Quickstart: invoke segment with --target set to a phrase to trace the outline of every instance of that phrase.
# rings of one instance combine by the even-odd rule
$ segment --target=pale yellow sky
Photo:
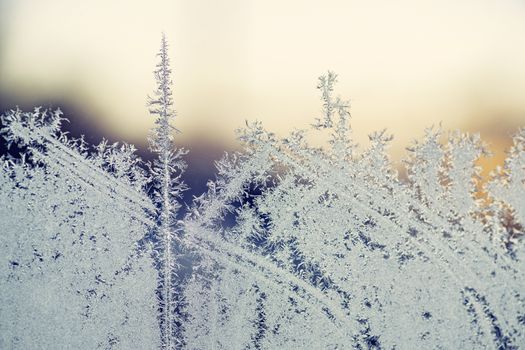
[[[525,0],[442,0],[280,1],[276,0],[252,1],[231,0],[143,1],[0,0],[2,15],[0,54],[0,92],[31,99],[68,99],[87,112],[96,124],[116,137],[135,142],[144,140],[152,123],[145,106],[146,96],[154,88],[152,76],[162,30],[168,35],[174,71],[177,126],[182,130],[181,143],[194,143],[198,141],[233,143],[233,129],[244,125],[244,120],[260,119],[271,130],[284,134],[294,128],[306,128],[320,112],[320,103],[315,88],[318,76],[329,69],[339,73],[338,94],[352,100],[352,124],[358,141],[366,146],[366,135],[374,130],[386,128],[395,135],[393,151],[396,158],[413,138],[422,136],[425,127],[442,122],[445,129],[456,128],[479,132],[494,144],[518,125],[525,125]]]

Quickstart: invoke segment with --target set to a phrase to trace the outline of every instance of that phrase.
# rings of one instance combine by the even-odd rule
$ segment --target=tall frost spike
[[[158,298],[160,307],[160,320],[163,348],[168,349],[178,348],[181,344],[181,329],[179,293],[174,281],[178,267],[177,255],[180,250],[178,235],[179,231],[175,224],[177,212],[179,208],[178,199],[184,188],[180,176],[186,165],[180,158],[187,152],[183,149],[177,149],[174,144],[173,135],[176,130],[172,124],[175,114],[173,107],[171,72],[168,54],[168,46],[166,38],[163,33],[161,43],[161,48],[158,54],[160,60],[157,64],[154,73],[157,85],[154,95],[148,99],[149,112],[156,117],[155,126],[150,136],[150,149],[158,155],[151,168],[154,182],[154,198],[158,208],[158,231],[156,251],[157,251],[160,268],[159,294]]]

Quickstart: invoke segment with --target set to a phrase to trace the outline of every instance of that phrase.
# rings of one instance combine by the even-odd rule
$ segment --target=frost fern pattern
[[[407,180],[401,180],[385,153],[392,138],[384,130],[370,135],[370,147],[363,151],[353,142],[348,102],[334,95],[335,73],[320,77],[318,88],[322,98],[322,114],[307,131],[297,131],[282,139],[255,122],[238,132],[246,150],[226,155],[217,162],[217,179],[208,183],[208,192],[194,199],[185,219],[178,221],[185,150],[174,147],[173,106],[167,44],[164,36],[155,73],[157,87],[148,104],[157,124],[150,138],[150,148],[158,157],[152,164],[144,164],[135,154],[134,146],[103,142],[94,148],[61,132],[62,112],[37,109],[30,113],[16,109],[3,114],[1,134],[9,146],[17,147],[22,157],[2,156],[0,217],[2,221],[0,233],[0,348],[115,349],[518,349],[525,344],[525,251],[523,241],[525,222],[525,129],[518,130],[504,166],[496,170],[488,183],[480,183],[476,160],[487,153],[478,136],[427,129],[425,138],[409,147],[406,160]],[[308,138],[311,133],[327,134],[329,141],[326,149],[309,145]]]
[[[155,208],[143,189],[148,178],[137,157],[133,146],[103,143],[91,148],[81,139],[71,139],[59,130],[64,119],[60,110],[52,112],[36,108],[33,112],[11,111],[2,116],[2,135],[9,145],[14,143],[24,151],[20,160],[6,155],[1,159],[0,190],[2,197],[0,204],[0,349],[114,349],[153,348],[159,344],[155,296],[156,272],[151,262],[151,248],[144,238],[154,224],[151,213]]]
[[[208,193],[197,199],[193,211],[186,221],[185,243],[200,254],[192,279],[186,291],[190,316],[187,337],[191,349],[294,348],[339,349],[453,349],[517,349],[525,343],[525,295],[523,231],[525,220],[525,129],[518,131],[505,164],[485,187],[489,199],[483,200],[476,198],[479,170],[474,163],[485,151],[478,136],[452,132],[444,144],[439,142],[443,135],[440,130],[428,129],[424,140],[411,146],[407,158],[408,181],[400,181],[385,152],[391,137],[383,131],[370,135],[371,146],[360,154],[352,139],[347,101],[332,96],[337,75],[330,73],[319,80],[324,112],[312,127],[313,132],[328,132],[330,140],[329,150],[309,146],[305,130],[280,139],[257,122],[240,131],[240,138],[246,146],[245,152],[227,156],[217,163],[219,179],[210,183]],[[236,219],[235,225],[225,225],[232,214]]]

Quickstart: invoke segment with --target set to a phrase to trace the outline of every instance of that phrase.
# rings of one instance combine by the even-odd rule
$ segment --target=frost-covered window
[[[180,215],[185,150],[176,148],[171,75],[166,37],[162,38],[155,74],[157,87],[147,103],[156,123],[150,138],[150,149],[157,157],[151,164],[140,161],[132,145],[103,142],[93,148],[80,139],[68,138],[61,130],[62,112],[42,109],[26,112],[16,109],[3,113],[1,134],[6,144],[18,150],[1,158],[0,189],[0,349],[488,349],[519,349],[525,345],[525,128],[516,132],[504,166],[496,170],[487,184],[480,181],[477,160],[487,153],[479,137],[458,132],[447,133],[439,128],[429,128],[424,139],[409,146],[405,161],[408,178],[401,180],[386,153],[392,137],[383,130],[370,135],[370,147],[363,150],[353,141],[348,102],[333,95],[337,76],[330,72],[318,80],[323,113],[308,130],[295,131],[283,139],[266,130],[260,122],[250,123],[238,133],[245,150],[226,155],[217,162],[217,179],[208,183],[208,192],[194,199],[182,220]],[[309,136],[319,133],[328,134],[329,142],[325,148],[310,145]]]

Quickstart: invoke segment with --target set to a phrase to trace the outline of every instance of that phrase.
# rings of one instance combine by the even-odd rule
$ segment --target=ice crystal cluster
[[[323,100],[322,115],[308,131],[297,131],[283,139],[264,129],[258,121],[238,132],[245,151],[225,155],[217,164],[217,179],[208,183],[208,192],[194,199],[183,220],[179,219],[184,150],[174,148],[173,105],[167,45],[164,37],[155,74],[158,86],[148,104],[156,123],[150,139],[150,148],[158,157],[152,164],[144,164],[129,145],[103,143],[91,148],[81,139],[71,139],[61,132],[62,112],[10,110],[2,116],[2,135],[22,156],[4,155],[0,180],[0,349],[469,349],[517,349],[525,347],[525,128],[517,132],[505,163],[486,183],[479,182],[478,158],[486,153],[479,137],[456,132],[446,135],[439,129],[428,129],[425,138],[409,147],[406,162],[407,178],[401,180],[386,153],[391,137],[383,131],[370,135],[370,148],[361,151],[352,139],[348,102],[334,96],[335,73],[321,77],[318,85]],[[329,134],[329,146],[322,148],[308,144],[310,133]]]
[[[86,144],[81,140],[71,140],[60,133],[61,111],[52,113],[36,109],[28,114],[16,109],[3,116],[3,137],[24,147],[23,157],[19,161],[3,158],[0,182],[0,223],[0,349],[106,349],[117,343],[121,349],[148,348],[159,341],[155,300],[156,272],[148,256],[150,248],[143,240],[150,227],[143,208],[155,209],[142,189],[146,179],[144,171],[137,167],[137,159],[131,146],[110,145],[103,141],[88,157]]]

